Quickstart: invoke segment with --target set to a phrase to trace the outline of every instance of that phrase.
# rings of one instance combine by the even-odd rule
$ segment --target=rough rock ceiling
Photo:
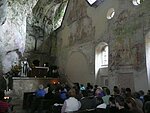
[[[51,38],[50,34],[60,26],[62,22],[65,12],[68,2],[68,0],[38,0],[36,5],[35,6],[32,11],[32,13],[27,16],[27,36],[26,45],[26,50],[29,51],[38,50],[38,48],[41,48],[41,44],[43,44],[44,40],[48,40],[46,39]],[[35,45],[32,49],[30,46],[31,44],[31,40],[35,40]],[[39,51],[41,51],[40,49]]]
[[[10,13],[14,18],[19,15],[17,14],[23,15],[21,14],[27,13],[27,15],[31,16],[30,14],[32,11],[34,18],[34,23],[38,24],[43,24],[43,27],[46,24],[52,25],[53,30],[57,29],[60,25],[62,21],[68,1],[69,0],[32,0],[8,0],[10,1],[4,0],[0,0],[0,25],[4,24],[6,20],[8,12],[8,7],[10,10],[10,8],[12,9],[12,13]],[[15,10],[19,10],[23,13],[19,13]],[[29,10],[31,7],[33,10],[34,11]],[[22,8],[20,7],[18,6],[22,6]],[[9,7],[7,6],[11,6]]]
[[[4,72],[8,72],[11,68],[14,62],[19,62],[24,55],[26,51],[31,50],[35,50],[34,44],[36,41],[39,44],[35,44],[38,47],[43,49],[41,50],[48,50],[44,48],[40,45],[45,45],[44,42],[45,41],[49,38],[50,38],[50,33],[59,27],[61,24],[62,19],[64,15],[64,12],[68,2],[68,0],[0,0],[0,52],[0,71],[3,70]],[[47,47],[52,46],[48,42]],[[45,53],[45,51],[40,51]]]
[[[33,12],[32,17],[33,15],[32,21],[28,20],[34,24],[34,26],[39,26],[43,29],[47,29],[49,30],[45,32],[47,32],[52,30],[52,31],[57,29],[61,24],[66,8],[68,1],[69,0],[38,0],[38,2],[37,3],[33,9],[32,14]]]

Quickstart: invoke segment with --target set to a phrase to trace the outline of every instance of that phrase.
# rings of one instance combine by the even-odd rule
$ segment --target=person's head
[[[144,102],[150,101],[150,95],[145,95],[144,98]]]
[[[119,89],[117,86],[114,86],[113,91],[114,91],[114,95],[119,95],[120,94],[120,90]]]
[[[103,90],[101,87],[97,87],[96,91],[95,92],[95,96],[98,96],[96,97],[100,96],[100,95]]]
[[[117,89],[116,88],[118,89],[118,86],[114,86],[113,89]]]
[[[109,102],[110,106],[114,106],[115,104],[115,98],[114,97],[110,97],[109,100]]]
[[[140,97],[140,96],[139,92],[135,92],[134,91],[133,96],[135,99],[139,99]]]
[[[82,84],[80,84],[80,87],[84,87],[84,85]]]
[[[76,95],[76,90],[73,88],[71,88],[68,93],[69,97],[75,97]]]
[[[39,87],[39,89],[43,89],[44,88],[43,84],[40,84]]]
[[[94,85],[94,89],[95,87],[97,90],[98,85]]]
[[[126,88],[126,93],[131,93],[131,89],[130,88]]]
[[[140,96],[144,96],[144,91],[142,90],[139,91]]]
[[[78,82],[76,83],[74,83],[74,88],[77,88],[75,89],[80,90],[80,86]]]
[[[131,97],[131,89],[130,88],[126,88],[126,97]]]
[[[91,85],[88,81],[87,86],[88,87]]]
[[[110,95],[110,91],[107,87],[106,89],[105,87],[104,92],[106,95]]]
[[[118,95],[117,97],[116,95],[115,101],[116,107],[121,108],[119,107],[124,107],[125,103],[124,98],[122,96]]]
[[[137,107],[136,103],[134,98],[130,97],[129,96],[126,100],[126,102],[129,108],[132,109]]]
[[[82,90],[81,92],[83,97],[88,97],[88,91],[86,90]]]
[[[2,90],[0,90],[0,100],[3,100],[5,95],[4,91]]]
[[[150,101],[149,101],[145,103],[144,109],[145,113],[150,113]]]
[[[147,93],[147,95],[150,95],[150,90],[148,90]]]
[[[93,90],[93,86],[91,84],[89,87],[89,90]]]
[[[126,90],[125,88],[121,88],[121,93],[124,94],[125,94]]]

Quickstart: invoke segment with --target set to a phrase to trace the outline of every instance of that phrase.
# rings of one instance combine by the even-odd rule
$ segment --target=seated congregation
[[[85,88],[82,84],[80,85],[79,83],[75,83],[73,87],[69,87],[68,85],[64,84],[55,84],[55,86],[49,85],[45,88],[41,84],[39,87],[35,92],[29,93],[24,101],[25,107],[24,105],[24,109],[28,112],[26,113],[150,113],[150,93],[149,89],[145,94],[141,89],[139,92],[132,92],[130,88],[123,88],[119,89],[116,85],[115,87],[114,85],[113,94],[110,94],[110,92],[109,88],[105,87],[101,87],[97,85],[93,87],[89,82]]]

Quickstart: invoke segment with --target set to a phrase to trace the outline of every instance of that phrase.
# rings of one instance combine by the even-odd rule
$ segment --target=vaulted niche
[[[86,0],[89,4],[90,6],[95,7],[100,6],[98,5],[102,3],[103,2],[105,1],[103,0]]]
[[[86,57],[83,53],[76,51],[74,52],[72,52],[72,53],[68,58],[66,69],[66,77],[68,81],[68,82],[72,83],[77,82],[84,84],[88,83],[87,82],[87,81],[92,82],[92,80],[94,77],[91,78],[91,75],[89,69],[88,61]],[[82,76],[82,80],[81,78]]]

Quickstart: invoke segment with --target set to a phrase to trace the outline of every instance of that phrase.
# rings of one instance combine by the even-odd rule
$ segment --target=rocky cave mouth
[[[20,61],[25,57],[29,57],[34,58],[29,60],[32,60],[37,59],[37,58],[41,59],[43,53],[44,54],[46,58],[47,57],[55,56],[55,50],[53,49],[56,45],[52,43],[56,42],[55,36],[53,32],[60,27],[67,7],[68,1],[69,0],[8,0],[10,1],[5,0],[1,0],[0,3],[0,34],[0,47],[1,45],[0,54],[0,65],[1,69],[0,70],[4,73],[6,73],[11,70],[11,69],[15,62],[19,65]]]

